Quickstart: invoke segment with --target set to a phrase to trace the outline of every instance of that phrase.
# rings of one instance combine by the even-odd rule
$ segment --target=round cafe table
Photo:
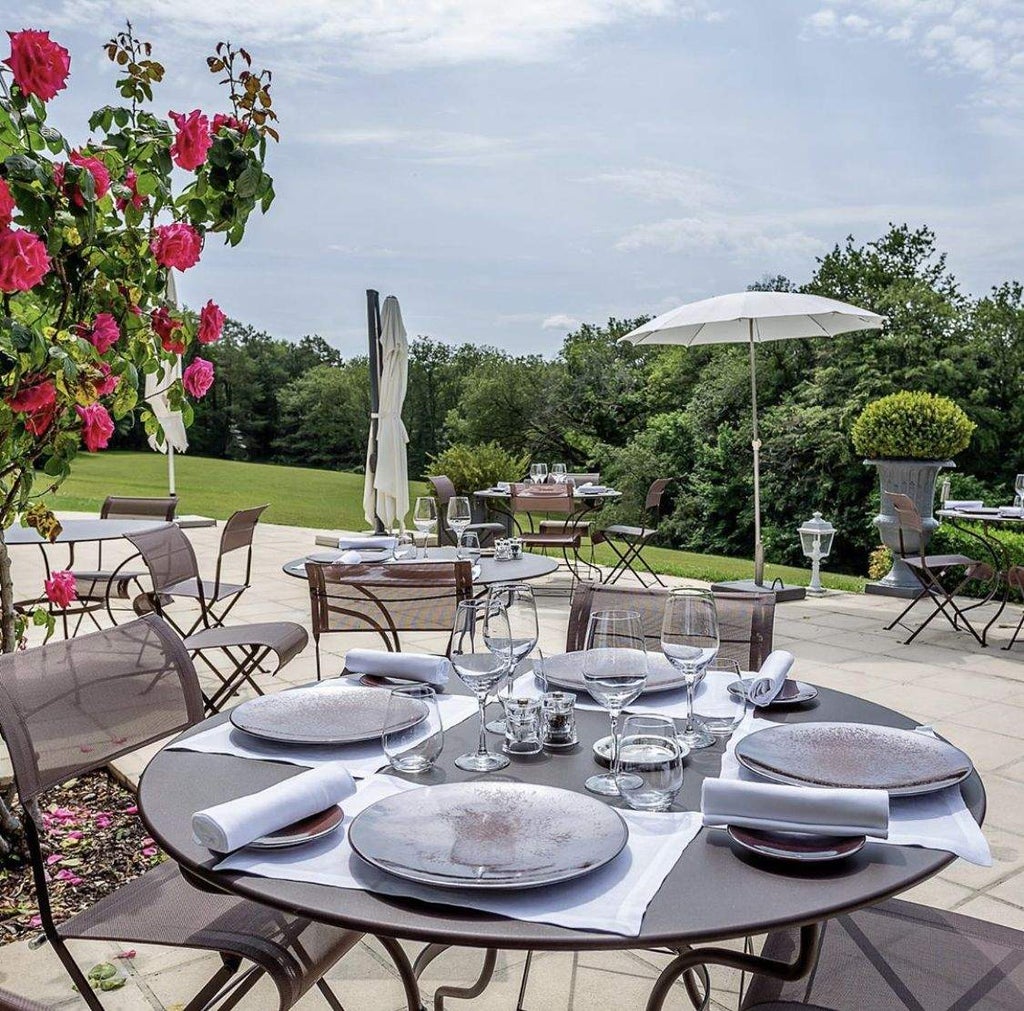
[[[423,965],[449,944],[487,949],[480,990],[490,977],[495,950],[632,950],[667,947],[678,952],[655,981],[647,1011],[659,1011],[673,983],[682,975],[693,996],[689,970],[702,964],[720,964],[796,980],[811,970],[823,920],[890,897],[935,874],[956,858],[948,852],[870,842],[856,855],[834,863],[797,865],[763,862],[737,848],[723,832],[702,830],[684,851],[648,907],[637,937],[522,921],[447,905],[435,905],[358,890],[212,870],[218,858],[193,841],[189,819],[196,810],[262,789],[304,771],[296,766],[211,754],[162,750],[151,760],[140,782],[139,807],[150,834],[184,870],[204,883],[295,914],[384,938],[428,942],[418,961]],[[596,770],[591,745],[608,731],[604,713],[577,710],[580,744],[573,752],[512,759],[510,767],[482,778],[497,781],[541,783],[580,792],[585,778]],[[797,710],[758,713],[777,722],[845,721],[911,728],[916,722],[892,710],[844,693],[821,687],[816,702]],[[795,963],[782,963],[728,949],[693,946],[761,933],[779,927],[800,927],[800,947]],[[466,781],[477,777],[454,767],[456,755],[476,747],[477,723],[472,717],[448,731],[438,767],[417,780],[426,784]],[[689,755],[678,804],[682,809],[699,810],[702,779],[719,774],[723,744]],[[976,772],[959,787],[973,816],[981,823],[985,810],[985,791]],[[418,990],[413,970],[406,963],[403,980],[411,1007]],[[185,732],[184,737],[228,718],[222,713]]]
[[[99,542],[120,539],[129,534],[150,530],[166,525],[164,521],[120,519],[114,518],[98,519],[74,519],[61,521],[62,531],[51,541],[39,535],[36,530],[30,527],[13,526],[4,532],[4,539],[7,545],[33,545],[44,548],[52,544],[67,545],[69,553],[69,568],[74,562],[75,546],[80,543]]]
[[[522,558],[505,561],[498,561],[492,556],[483,555],[479,560],[480,574],[472,581],[477,585],[486,585],[502,582],[519,582],[537,579],[555,572],[559,565],[555,559],[535,553],[523,553]],[[289,575],[306,581],[307,576],[305,566],[308,559],[304,557],[288,561],[283,567],[283,571]],[[453,547],[427,548],[427,558],[456,561],[456,553]]]

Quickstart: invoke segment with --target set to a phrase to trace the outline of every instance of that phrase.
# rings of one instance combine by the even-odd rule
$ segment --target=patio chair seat
[[[190,578],[165,588],[164,593],[170,597],[179,596],[200,599],[200,583],[202,588],[202,598],[210,602],[222,600],[240,593],[247,588],[245,584],[236,584],[202,579]]]
[[[471,524],[466,528],[466,532],[471,531],[487,535],[503,535],[507,532],[504,524],[497,522],[480,522]]]
[[[991,570],[990,566],[985,563],[961,554],[948,554],[944,555],[927,555],[922,558],[908,557],[903,560],[910,568],[928,568],[936,570],[962,566],[970,571],[982,568]]]
[[[147,574],[143,571],[81,571],[73,570],[78,600],[106,600],[108,596],[127,599],[129,595],[129,584],[142,578]]]
[[[361,934],[308,921],[228,894],[197,889],[187,882],[174,862],[169,860],[124,885],[57,928],[64,939],[90,939],[166,945],[233,953],[262,967],[278,987],[283,1008],[291,1007],[336,961],[359,941]],[[302,961],[293,950],[296,941],[301,944]]]
[[[595,541],[599,543],[604,540],[610,535],[629,541],[645,540],[657,532],[652,528],[615,524],[607,527],[595,534]]]
[[[539,522],[538,529],[541,533],[552,532],[572,532],[581,534],[583,536],[590,536],[591,522],[583,520],[571,523],[564,520],[546,519]]]
[[[581,543],[581,535],[577,533],[550,531],[541,531],[537,532],[525,532],[520,535],[520,539],[524,547],[556,548],[577,550]]]
[[[976,1008],[986,1011],[1017,1011],[1024,1006],[1024,932],[950,912],[936,910],[902,900],[890,900],[826,922],[817,967],[804,979],[788,982],[755,975],[741,1007],[742,1011],[803,1011],[809,1008],[824,1011],[906,1011],[911,1008],[941,1011]],[[797,933],[794,929],[769,932],[763,953],[767,957],[791,962],[797,951]]]

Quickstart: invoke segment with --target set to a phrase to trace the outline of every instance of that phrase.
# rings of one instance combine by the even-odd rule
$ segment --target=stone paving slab
[[[1020,608],[1011,606],[991,632],[991,646],[984,650],[968,635],[934,623],[913,645],[903,645],[906,632],[883,630],[901,604],[884,597],[831,592],[822,598],[778,605],[775,642],[797,654],[799,678],[866,697],[922,720],[968,752],[983,775],[990,802],[986,830],[996,859],[992,868],[978,868],[960,861],[905,894],[912,900],[1024,929],[1024,642],[1013,652],[1002,651],[1020,617]],[[642,1008],[654,979],[669,956],[652,952],[541,954],[534,958],[525,1004],[527,1011],[580,1011],[592,1008]],[[282,563],[315,549],[315,530],[262,524],[257,528],[252,587],[232,611],[231,622],[292,619],[309,627],[306,584],[281,572]],[[136,945],[137,957],[123,965],[129,981],[122,990],[103,996],[110,1009],[179,1009],[217,966],[215,956]],[[384,951],[371,939],[360,943],[328,976],[348,1011],[389,1011],[403,1007],[401,989]],[[32,952],[24,942],[0,948],[0,985],[64,1008],[83,1008],[54,954],[45,947]],[[565,650],[569,581],[563,572],[539,582],[540,647],[548,654]],[[523,953],[501,953],[493,985],[474,1001],[450,1001],[450,1008],[471,1011],[512,1011],[522,978]],[[440,983],[469,984],[476,978],[482,955],[477,950],[453,949],[431,966],[424,978],[426,995]],[[38,550],[12,549],[17,595],[39,593],[43,572]],[[278,677],[262,679],[267,691],[302,683],[316,677],[312,642]],[[321,650],[326,677],[340,672],[345,651],[352,645],[371,644],[368,635],[337,634],[324,637]],[[213,569],[220,528],[188,530],[204,573]],[[715,969],[715,1009],[737,1007],[739,974]],[[73,947],[85,967],[115,955],[122,946],[89,941]],[[117,769],[128,782],[136,782],[155,747],[121,759]],[[406,648],[428,651],[444,650],[444,635],[410,635]],[[260,986],[241,1005],[256,1009],[277,1007],[272,987]],[[302,1009],[326,1007],[316,990],[299,1004]],[[115,547],[104,555],[104,564],[121,557]],[[89,565],[88,549],[79,550],[79,565]],[[0,777],[5,773],[6,755],[0,748]],[[59,549],[54,555],[58,566],[67,558]],[[682,993],[672,1006],[684,1006]],[[994,611],[981,609],[985,621]]]

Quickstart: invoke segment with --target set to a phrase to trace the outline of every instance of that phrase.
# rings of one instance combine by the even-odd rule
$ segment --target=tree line
[[[874,471],[856,457],[848,435],[854,419],[869,400],[906,388],[944,394],[960,404],[978,427],[953,481],[959,494],[1010,501],[1014,474],[1024,469],[1024,290],[1016,280],[999,284],[979,298],[962,290],[930,230],[899,225],[863,245],[849,237],[818,260],[812,277],[800,285],[780,275],[761,279],[752,288],[802,291],[840,299],[884,314],[889,320],[883,332],[860,332],[829,339],[784,340],[760,345],[756,350],[761,418],[764,530],[767,557],[774,562],[796,562],[800,557],[795,528],[817,508],[839,528],[831,566],[862,574],[878,538],[870,522],[878,507]],[[476,444],[495,440],[511,451],[580,470],[598,469],[626,494],[617,515],[636,520],[649,481],[665,475],[677,478],[662,528],[666,544],[699,551],[743,556],[752,550],[752,464],[748,354],[745,346],[678,348],[619,345],[616,340],[646,318],[583,325],[566,336],[557,356],[519,355],[488,346],[416,337],[410,343],[409,384],[404,416],[409,435],[409,466],[412,477],[428,473],[430,457],[453,443]],[[205,455],[361,471],[365,457],[369,404],[366,357],[345,358],[318,336],[291,343],[232,321],[220,343],[205,349],[217,368],[217,383],[196,409],[190,451]],[[121,442],[140,444],[139,433],[126,433]]]

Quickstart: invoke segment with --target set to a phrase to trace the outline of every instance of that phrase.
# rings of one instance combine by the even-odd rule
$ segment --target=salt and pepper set
[[[554,691],[546,693],[539,698],[512,698],[505,702],[506,732],[503,749],[506,754],[523,756],[537,754],[544,748],[555,751],[571,748],[579,742],[576,733],[574,708],[577,696],[570,692]]]

